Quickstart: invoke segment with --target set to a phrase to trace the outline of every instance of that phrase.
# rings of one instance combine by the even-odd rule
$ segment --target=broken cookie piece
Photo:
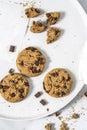
[[[51,130],[52,124],[49,123],[45,125],[45,129],[47,130]]]
[[[61,33],[61,30],[57,28],[51,27],[50,27],[47,32],[47,41],[46,39],[47,44],[52,43],[52,42],[57,40],[59,37]]]
[[[41,12],[40,9],[35,8],[31,7],[32,8],[27,8],[25,9],[25,13],[28,18],[32,18],[37,16],[40,15]]]
[[[60,130],[69,130],[69,128],[68,128],[66,123],[65,122],[62,122],[61,126],[60,124]]]
[[[60,12],[48,12],[50,13],[46,13],[47,19],[47,23],[48,25],[52,25],[56,23],[60,17]]]
[[[30,31],[34,33],[38,33],[42,32],[46,30],[46,26],[44,24],[39,21],[33,21],[33,23],[31,27],[30,26]]]

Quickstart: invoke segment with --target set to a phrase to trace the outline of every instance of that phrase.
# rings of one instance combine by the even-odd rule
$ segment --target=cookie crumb
[[[80,117],[81,116],[77,113],[73,113],[72,118],[76,119]]]
[[[10,75],[11,74],[13,74],[15,70],[12,68],[9,70]]]
[[[49,111],[49,108],[47,108],[47,111]]]
[[[60,126],[60,130],[69,130],[68,126],[67,128],[67,123],[63,122],[62,123]]]
[[[47,130],[51,130],[52,126],[53,125],[49,123],[45,125],[45,129]]]
[[[46,105],[48,103],[43,99],[39,102],[43,105]]]
[[[11,52],[15,52],[16,46],[12,45],[10,45],[9,51]]]
[[[60,112],[55,112],[56,117],[60,115]]]
[[[61,120],[64,118],[61,116],[59,116],[58,119]]]
[[[34,96],[37,98],[41,96],[42,94],[42,92],[37,92]]]

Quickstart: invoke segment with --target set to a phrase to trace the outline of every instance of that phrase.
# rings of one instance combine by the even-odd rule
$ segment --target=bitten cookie
[[[33,22],[30,28],[30,31],[34,33],[40,33],[46,30],[46,26],[42,23],[39,21],[33,21]]]
[[[46,13],[47,19],[47,23],[48,25],[52,25],[56,23],[60,17],[60,12],[48,12],[50,13]]]
[[[17,67],[21,73],[29,77],[32,77],[37,76],[41,74],[45,66],[46,60],[44,56],[37,48],[33,47],[28,47],[26,48],[20,52],[17,58],[16,63]]]
[[[72,85],[72,80],[69,74],[66,70],[57,68],[52,70],[45,76],[43,83],[44,90],[51,96],[58,98],[58,97],[62,97],[66,95],[70,92]]]
[[[14,102],[12,103],[17,102],[22,100],[28,95],[29,89],[29,85],[28,81],[22,74],[14,73],[15,74],[10,74],[5,76],[1,81],[0,87],[0,91],[3,98],[10,102]]]
[[[52,42],[57,40],[61,34],[61,30],[57,28],[51,27],[50,27],[47,32],[47,41],[46,39],[47,44],[52,43]]]
[[[37,16],[40,15],[41,12],[40,9],[34,8],[33,7],[25,9],[25,13],[28,18],[32,18]]]

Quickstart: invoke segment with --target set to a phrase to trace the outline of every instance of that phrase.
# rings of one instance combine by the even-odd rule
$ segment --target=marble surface
[[[30,121],[12,121],[0,120],[0,130],[45,130],[44,126],[46,125],[44,124],[50,123],[54,124],[53,127],[57,129],[55,130],[59,130],[61,122],[62,121],[66,121],[64,122],[68,123],[68,128],[69,126],[70,130],[73,130],[73,128],[76,130],[87,130],[87,98],[85,95],[84,97],[84,92],[86,92],[87,91],[87,87],[86,84],[74,100],[70,103],[64,108],[60,111],[60,116],[62,116],[62,118],[60,121],[55,115],[55,114],[52,115],[48,117],[43,118],[38,120]],[[85,9],[87,12],[87,3],[84,2],[87,2],[87,0],[79,0],[80,3],[82,3],[82,5]],[[76,119],[72,119],[71,117],[73,113],[77,113],[80,114],[80,118]]]

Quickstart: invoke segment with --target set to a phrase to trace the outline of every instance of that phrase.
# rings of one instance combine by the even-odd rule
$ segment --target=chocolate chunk
[[[35,61],[34,65],[35,64],[37,66],[39,66],[39,61]]]
[[[9,49],[10,52],[14,52],[16,47],[12,45],[11,45]]]
[[[84,94],[87,98],[87,92],[86,92]]]
[[[3,86],[0,82],[0,89],[4,88],[3,87]]]
[[[46,13],[46,16],[49,17],[52,15],[50,13]]]
[[[59,112],[55,112],[56,117],[60,115],[60,113]]]
[[[43,105],[46,105],[48,103],[43,99],[39,102]]]
[[[14,69],[12,67],[9,71],[10,74],[13,74],[14,73]]]
[[[20,98],[24,98],[24,97],[21,93],[19,96]]]
[[[42,70],[38,69],[40,70],[37,70],[36,67],[31,67],[32,73],[38,73]]]
[[[57,92],[57,95],[60,95],[60,92]]]
[[[25,86],[29,86],[29,83],[27,82],[24,83]]]
[[[36,12],[39,13],[40,13],[40,10],[39,9],[35,9]]]
[[[3,86],[3,89],[9,89],[9,86]]]
[[[38,60],[39,64],[43,64],[43,58],[40,58],[39,56]]]
[[[11,93],[10,95],[11,97],[15,97],[16,96],[15,93]]]
[[[22,88],[18,90],[21,94],[22,93],[24,92],[24,89]]]
[[[42,27],[42,23],[38,23],[39,26]]]
[[[47,108],[47,111],[49,111],[49,108]]]
[[[34,96],[37,98],[41,96],[42,94],[42,92],[37,92]]]
[[[27,47],[26,50],[36,51],[35,50],[37,49],[33,47]]]
[[[57,72],[50,74],[55,77],[59,76],[58,75],[58,73]]]
[[[24,63],[23,60],[22,62],[21,60],[20,65],[22,65],[23,67]]]

